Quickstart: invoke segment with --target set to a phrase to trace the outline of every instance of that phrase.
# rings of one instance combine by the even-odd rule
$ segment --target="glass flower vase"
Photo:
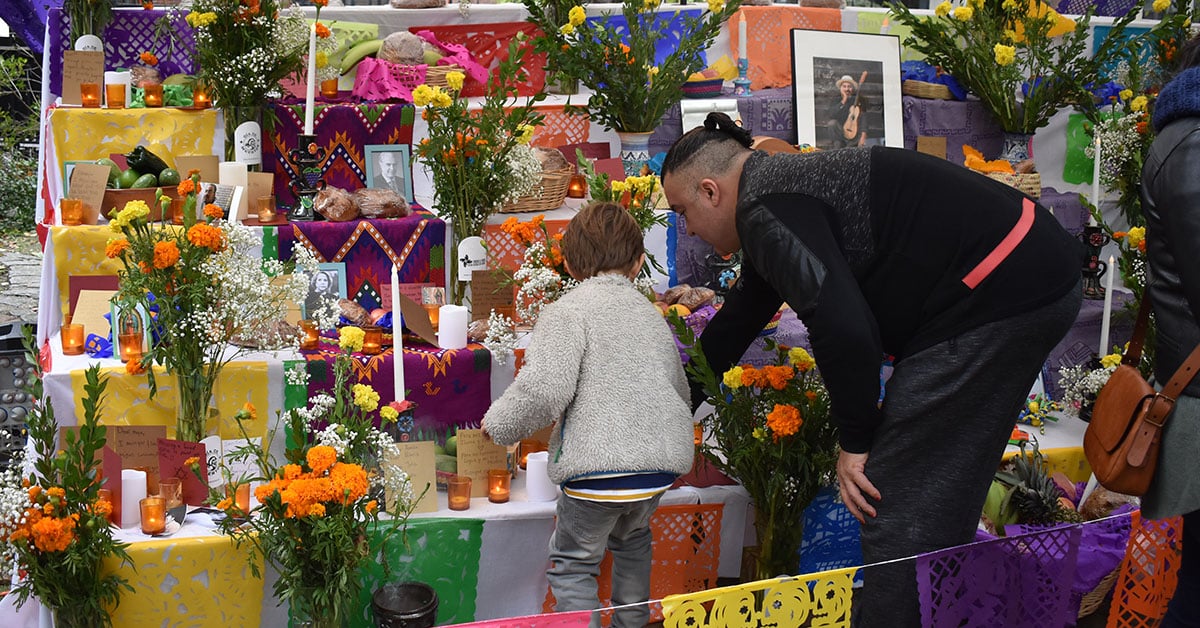
[[[181,441],[198,442],[207,436],[219,433],[219,417],[215,408],[210,407],[213,383],[202,374],[204,366],[200,365],[193,373],[176,373],[177,382],[178,408],[176,439]]]

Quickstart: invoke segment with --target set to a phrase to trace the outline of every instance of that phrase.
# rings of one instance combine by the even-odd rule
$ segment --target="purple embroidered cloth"
[[[772,136],[794,144],[797,140],[793,103],[792,89],[788,87],[759,90],[753,92],[750,98],[737,98],[738,108],[744,125],[753,135]],[[679,103],[668,109],[661,123],[650,139],[650,151],[652,155],[669,150],[670,146],[686,131],[682,127]],[[721,98],[732,98],[731,89],[727,89]]]
[[[979,100],[960,101],[916,98],[911,96],[903,96],[903,109],[904,147],[915,150],[918,136],[946,137],[946,158],[953,163],[960,165],[964,164],[963,145],[968,144],[979,150],[986,158],[998,155],[1003,146],[1003,131]]]

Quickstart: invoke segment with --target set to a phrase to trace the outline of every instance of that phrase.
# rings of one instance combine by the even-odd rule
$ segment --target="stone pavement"
[[[33,254],[14,252],[0,252],[0,324],[17,321],[36,323],[42,258],[41,253]]]

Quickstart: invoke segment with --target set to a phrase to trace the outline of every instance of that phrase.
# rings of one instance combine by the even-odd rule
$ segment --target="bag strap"
[[[1162,394],[1172,399],[1177,399],[1184,389],[1193,379],[1198,369],[1200,369],[1200,345],[1198,345],[1180,366],[1162,390]]]
[[[1122,363],[1135,367],[1139,365],[1145,337],[1148,325],[1148,320],[1151,307],[1148,293],[1145,293],[1139,304],[1138,312],[1132,335],[1127,349],[1122,359]],[[1107,351],[1102,346],[1101,351]]]

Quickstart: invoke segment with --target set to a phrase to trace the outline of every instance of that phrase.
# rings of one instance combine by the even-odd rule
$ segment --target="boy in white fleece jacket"
[[[518,377],[485,414],[483,428],[497,444],[509,445],[558,420],[551,435],[549,476],[564,489],[557,505],[557,525],[550,541],[550,567],[546,573],[560,612],[599,608],[596,577],[606,548],[614,553],[612,599],[614,606],[648,601],[651,561],[650,518],[663,494],[679,475],[689,472],[694,456],[690,393],[672,334],[659,311],[632,283],[645,259],[641,229],[625,209],[613,203],[592,203],[571,220],[561,243],[567,270],[582,283],[540,313]],[[645,627],[650,609],[644,605],[615,611],[612,626]],[[592,614],[591,626],[599,627],[599,613]]]

